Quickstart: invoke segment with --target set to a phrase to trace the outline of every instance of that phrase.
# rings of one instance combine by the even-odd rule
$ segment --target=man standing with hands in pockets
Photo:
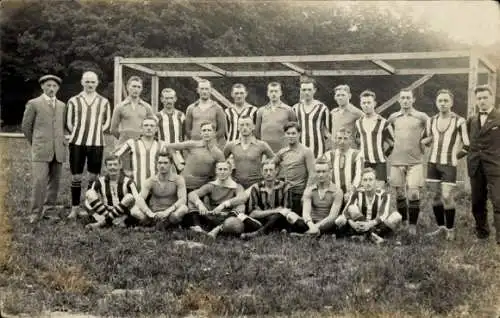
[[[65,104],[56,98],[56,94],[62,81],[59,77],[52,75],[45,75],[40,78],[39,82],[43,91],[42,95],[29,101],[26,106],[22,122],[22,130],[24,134],[31,146],[33,183],[32,190],[30,223],[34,223],[40,218],[44,217],[45,212],[55,209],[59,188],[62,166],[67,154],[64,132],[65,120]]]

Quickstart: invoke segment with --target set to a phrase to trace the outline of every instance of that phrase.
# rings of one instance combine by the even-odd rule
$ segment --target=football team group
[[[471,208],[475,221],[475,232],[478,239],[487,239],[490,233],[487,217],[487,199],[493,204],[496,241],[500,245],[500,193],[494,190],[500,186],[500,113],[495,109],[492,88],[480,85],[473,91],[478,112],[466,119],[453,112],[454,94],[448,89],[439,90],[434,101],[438,112],[431,117],[415,108],[415,96],[410,88],[399,91],[400,109],[385,118],[376,112],[376,94],[369,89],[360,93],[360,109],[350,102],[351,92],[348,85],[335,86],[333,92],[337,107],[332,110],[314,98],[317,84],[311,78],[300,81],[300,101],[292,107],[283,103],[281,83],[272,82],[267,85],[268,103],[260,108],[246,102],[247,90],[243,84],[233,84],[231,92],[233,104],[225,109],[212,99],[212,86],[208,80],[199,80],[197,88],[199,99],[187,107],[185,113],[176,108],[176,91],[170,88],[161,90],[162,109],[157,113],[141,97],[143,83],[141,78],[132,75],[127,82],[128,97],[111,111],[110,101],[96,92],[99,81],[95,72],[85,72],[82,77],[82,92],[63,103],[55,97],[63,80],[53,75],[45,75],[39,79],[43,94],[27,103],[22,124],[23,132],[31,145],[33,185],[30,212],[30,223],[39,222],[55,210],[62,168],[68,152],[71,175],[71,209],[68,219],[85,218],[89,229],[107,226],[147,226],[153,229],[164,230],[182,227],[214,237],[225,235],[250,238],[273,231],[282,231],[297,235],[328,235],[335,238],[355,236],[380,244],[392,234],[402,232],[413,238],[419,233],[417,225],[421,208],[421,191],[426,181],[433,194],[432,206],[437,228],[427,236],[454,240],[456,210],[454,196],[457,178],[457,161],[466,156],[471,186]],[[104,134],[114,135],[116,145],[109,155],[104,155]],[[86,166],[89,176],[89,183],[81,204],[82,176]],[[395,209],[391,209],[391,192],[395,198]],[[427,146],[429,155],[423,155]]]

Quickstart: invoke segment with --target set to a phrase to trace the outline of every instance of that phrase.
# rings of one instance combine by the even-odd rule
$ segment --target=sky
[[[465,43],[472,45],[490,45],[500,40],[500,5],[495,1],[475,1],[470,0],[466,1],[400,1],[396,4],[402,6],[416,18],[428,22],[432,28],[448,33],[450,37]],[[385,0],[382,5],[394,5],[394,2],[389,3]]]

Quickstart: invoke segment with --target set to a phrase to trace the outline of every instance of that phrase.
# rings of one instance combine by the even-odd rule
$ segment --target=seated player
[[[273,230],[280,230],[285,229],[290,232],[297,232],[301,233],[306,232],[308,228],[303,219],[298,215],[289,209],[289,188],[287,184],[277,178],[277,171],[276,164],[270,159],[265,159],[261,165],[261,172],[263,180],[254,184],[244,192],[241,197],[243,202],[248,200],[247,209],[249,216],[261,222],[264,225],[256,231],[248,233],[242,233],[240,238],[252,238],[262,234],[266,234]],[[239,228],[244,228],[240,224]]]
[[[185,216],[188,212],[187,203],[187,193],[184,178],[176,173],[172,169],[173,159],[170,153],[162,151],[158,153],[156,160],[156,165],[158,173],[145,181],[140,192],[140,196],[134,209],[138,209],[144,214],[153,219],[162,220],[164,226],[181,224]]]
[[[190,218],[193,219],[199,218],[200,223],[210,230],[209,235],[214,238],[220,233],[233,234],[239,235],[242,231],[246,230],[245,232],[257,230],[261,225],[261,223],[245,215],[245,205],[240,202],[236,197],[242,194],[244,190],[242,186],[238,184],[230,177],[232,169],[231,165],[228,161],[216,162],[216,180],[204,185],[198,189],[193,191],[188,194],[188,198],[190,206]],[[192,228],[194,231],[206,233],[205,229],[193,222],[194,226]],[[238,228],[239,222],[235,222],[237,218],[243,222],[245,229]]]
[[[331,179],[334,184],[340,187],[344,194],[344,201],[341,210],[343,210],[345,204],[349,199],[350,196],[360,184],[363,161],[362,155],[360,151],[351,147],[352,140],[350,131],[345,128],[340,128],[334,137],[332,150],[328,151],[324,154],[324,159],[329,163],[331,171]]]
[[[331,182],[329,165],[327,161],[323,159],[318,159],[315,164],[315,171],[316,179],[315,183],[307,187],[303,196],[303,218],[308,227],[306,234],[322,234],[333,233],[335,230],[335,221],[339,213],[343,200],[343,193],[339,186]]]
[[[106,174],[97,178],[92,184],[90,189],[85,194],[85,206],[93,216],[96,222],[88,224],[86,228],[97,228],[112,224],[114,219],[123,216],[131,216],[140,219],[144,219],[143,215],[135,213],[131,215],[131,209],[134,205],[138,194],[135,184],[132,179],[122,174],[121,173],[122,166],[119,157],[112,155],[105,158],[105,162]]]
[[[369,239],[378,244],[384,242],[383,237],[388,235],[395,231],[401,223],[402,217],[397,211],[390,213],[390,194],[382,189],[377,189],[376,184],[376,171],[372,168],[364,168],[362,175],[362,187],[353,194],[344,212],[334,221],[338,228],[336,233],[338,237],[357,235],[366,235]]]

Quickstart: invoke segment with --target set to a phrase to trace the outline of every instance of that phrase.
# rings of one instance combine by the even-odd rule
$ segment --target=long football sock
[[[445,217],[446,221],[446,228],[450,229],[454,228],[455,220],[455,216],[456,212],[455,208],[451,208],[453,209],[445,209],[444,212]]]
[[[409,224],[415,225],[417,224],[420,210],[420,200],[411,200],[410,199],[408,208],[409,220]]]
[[[72,202],[72,206],[78,206],[80,205],[81,187],[81,180],[76,180],[78,181],[73,180],[71,183],[71,192]]]
[[[445,225],[445,210],[443,205],[441,204],[437,205],[435,205],[433,206],[433,210],[435,217],[437,225],[440,227]]]
[[[406,197],[398,197],[396,201],[396,206],[399,213],[400,213],[402,217],[402,221],[406,221],[408,218],[408,206]]]

